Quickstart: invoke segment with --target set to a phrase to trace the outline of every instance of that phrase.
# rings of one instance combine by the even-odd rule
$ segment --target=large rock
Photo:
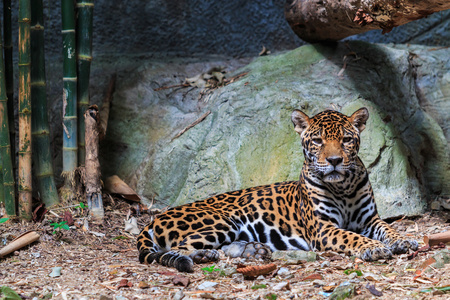
[[[338,43],[331,47],[308,45],[283,54],[258,58],[233,73],[249,72],[245,77],[229,85],[216,90],[204,100],[198,100],[199,91],[186,89],[153,91],[157,87],[179,83],[183,77],[191,77],[215,65],[230,64],[230,61],[214,61],[203,64],[196,62],[149,62],[135,71],[134,75],[119,84],[111,113],[107,141],[102,145],[105,152],[102,166],[106,175],[118,174],[133,186],[147,199],[154,198],[159,206],[181,204],[231,190],[298,178],[303,160],[300,141],[291,124],[290,117],[292,110],[298,108],[312,116],[327,108],[334,108],[348,114],[363,106],[368,108],[371,115],[362,137],[361,157],[368,169],[381,216],[417,215],[425,210],[427,195],[450,194],[449,148],[446,140],[449,136],[448,114],[439,110],[449,104],[449,50],[415,46],[398,48],[359,42]],[[212,113],[203,121],[174,140],[174,136],[208,110]],[[432,117],[420,107],[421,102],[427,104],[427,111],[434,109],[433,102],[441,105]],[[232,68],[246,62],[241,60],[232,62]]]

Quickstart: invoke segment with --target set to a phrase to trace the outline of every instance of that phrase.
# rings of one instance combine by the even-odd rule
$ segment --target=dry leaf
[[[323,289],[325,292],[333,292],[336,287],[337,286],[324,286]]]
[[[35,208],[32,214],[32,218],[34,222],[38,223],[42,222],[45,216],[45,214],[49,211],[45,208],[45,204],[43,203],[41,204]]]
[[[259,54],[257,55],[262,56],[268,55],[272,52],[269,50],[268,50],[264,45],[263,47]]]
[[[267,265],[252,266],[244,267],[238,267],[236,271],[239,273],[241,273],[245,276],[254,277],[267,274],[275,270],[278,267],[274,264],[269,264]]]
[[[140,233],[140,231],[137,225],[137,219],[133,217],[130,219],[125,221],[125,225],[124,230],[132,234],[134,234],[136,235]]]
[[[67,225],[70,226],[74,225],[74,222],[73,217],[70,211],[65,211],[64,213],[63,220],[66,221]]]
[[[127,287],[131,287],[134,285],[126,279],[121,279],[117,288]]]
[[[105,187],[110,193],[114,194],[118,194],[124,198],[128,200],[139,202],[141,201],[141,199],[136,193],[133,189],[132,189],[116,175],[115,175],[108,177],[105,182]]]
[[[373,295],[378,297],[383,295],[383,293],[375,288],[375,285],[372,285],[368,284],[365,286]]]
[[[319,274],[315,273],[313,274],[312,274],[302,279],[302,281],[313,280],[318,280],[316,279],[322,280],[323,278],[323,276]]]
[[[178,285],[186,287],[189,285],[190,281],[190,279],[184,276],[180,275],[177,275],[173,277],[172,282],[174,285]]]

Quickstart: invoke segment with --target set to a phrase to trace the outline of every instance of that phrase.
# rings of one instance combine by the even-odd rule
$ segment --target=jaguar
[[[403,237],[379,217],[367,170],[358,155],[360,144],[360,134],[365,128],[370,112],[365,108],[361,108],[350,116],[331,110],[321,112],[312,117],[299,110],[294,110],[291,116],[295,131],[300,135],[304,161],[299,180],[271,184],[220,194],[207,199],[171,208],[158,216],[142,230],[137,239],[140,262],[149,264],[155,261],[164,266],[173,267],[182,272],[193,272],[195,264],[217,261],[220,257],[218,249],[222,249],[230,257],[268,258],[273,250],[290,250],[334,251],[356,256],[367,261],[391,258],[393,254],[401,254],[418,248],[417,241]]]

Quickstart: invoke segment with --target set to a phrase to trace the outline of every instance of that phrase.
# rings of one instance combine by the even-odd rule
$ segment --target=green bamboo
[[[54,181],[49,129],[48,120],[46,89],[45,64],[44,51],[44,31],[43,0],[33,0],[31,4],[31,77],[30,81],[31,89],[32,123],[33,169],[37,184],[40,197],[47,207],[57,204],[59,201],[57,190]]]
[[[19,55],[19,140],[18,151],[19,155],[18,164],[19,213],[22,218],[27,219],[31,219],[32,207],[32,177],[31,158],[32,154],[31,139],[31,106],[30,73],[30,63],[31,59],[30,50],[30,32],[31,10],[30,0],[19,0],[19,11],[18,15],[19,21],[19,37],[18,41]]]
[[[11,148],[11,153],[15,154],[15,133],[14,110],[14,84],[13,61],[13,51],[11,21],[11,0],[3,0],[3,19],[4,25],[3,29],[4,33],[4,60],[6,84],[6,93],[8,100],[8,109],[9,125]],[[16,155],[12,155],[11,159],[12,159],[13,168],[15,168],[15,156]]]
[[[4,207],[5,199],[4,191],[3,178],[3,165],[2,156],[0,152],[0,204],[3,204]]]
[[[89,88],[90,70],[92,58],[92,35],[93,21],[94,1],[82,0],[77,0],[77,22],[76,26],[77,42],[77,69],[78,87],[77,91],[78,103],[78,115],[82,117],[88,108],[90,103]],[[78,165],[84,165],[85,161],[85,123],[80,121],[78,124]]]
[[[61,0],[62,20],[63,52],[63,82],[64,86],[63,91],[63,121],[64,125],[63,152],[63,172],[67,174],[74,171],[77,166],[77,86],[76,61],[76,47],[75,24],[75,8],[73,0]]]
[[[6,213],[11,216],[15,216],[16,214],[14,174],[11,156],[8,113],[8,102],[6,94],[6,78],[3,56],[3,47],[1,33],[0,34],[0,146],[1,170],[1,176],[2,180],[0,182],[2,186],[2,194],[0,198],[2,198],[5,205]]]

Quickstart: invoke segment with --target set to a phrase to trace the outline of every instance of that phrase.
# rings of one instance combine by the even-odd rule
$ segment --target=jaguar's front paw
[[[392,251],[387,247],[380,243],[378,244],[373,245],[363,248],[361,251],[359,257],[364,260],[369,261],[374,261],[380,259],[388,259],[392,258]]]
[[[407,253],[408,249],[410,249],[414,251],[418,249],[418,242],[414,240],[407,240],[399,239],[401,240],[397,240],[390,245],[389,247],[391,250],[393,254],[400,254]]]
[[[191,255],[188,256],[193,260],[194,263],[199,264],[204,263],[218,261],[220,257],[220,256],[217,250],[202,249],[194,251]]]

